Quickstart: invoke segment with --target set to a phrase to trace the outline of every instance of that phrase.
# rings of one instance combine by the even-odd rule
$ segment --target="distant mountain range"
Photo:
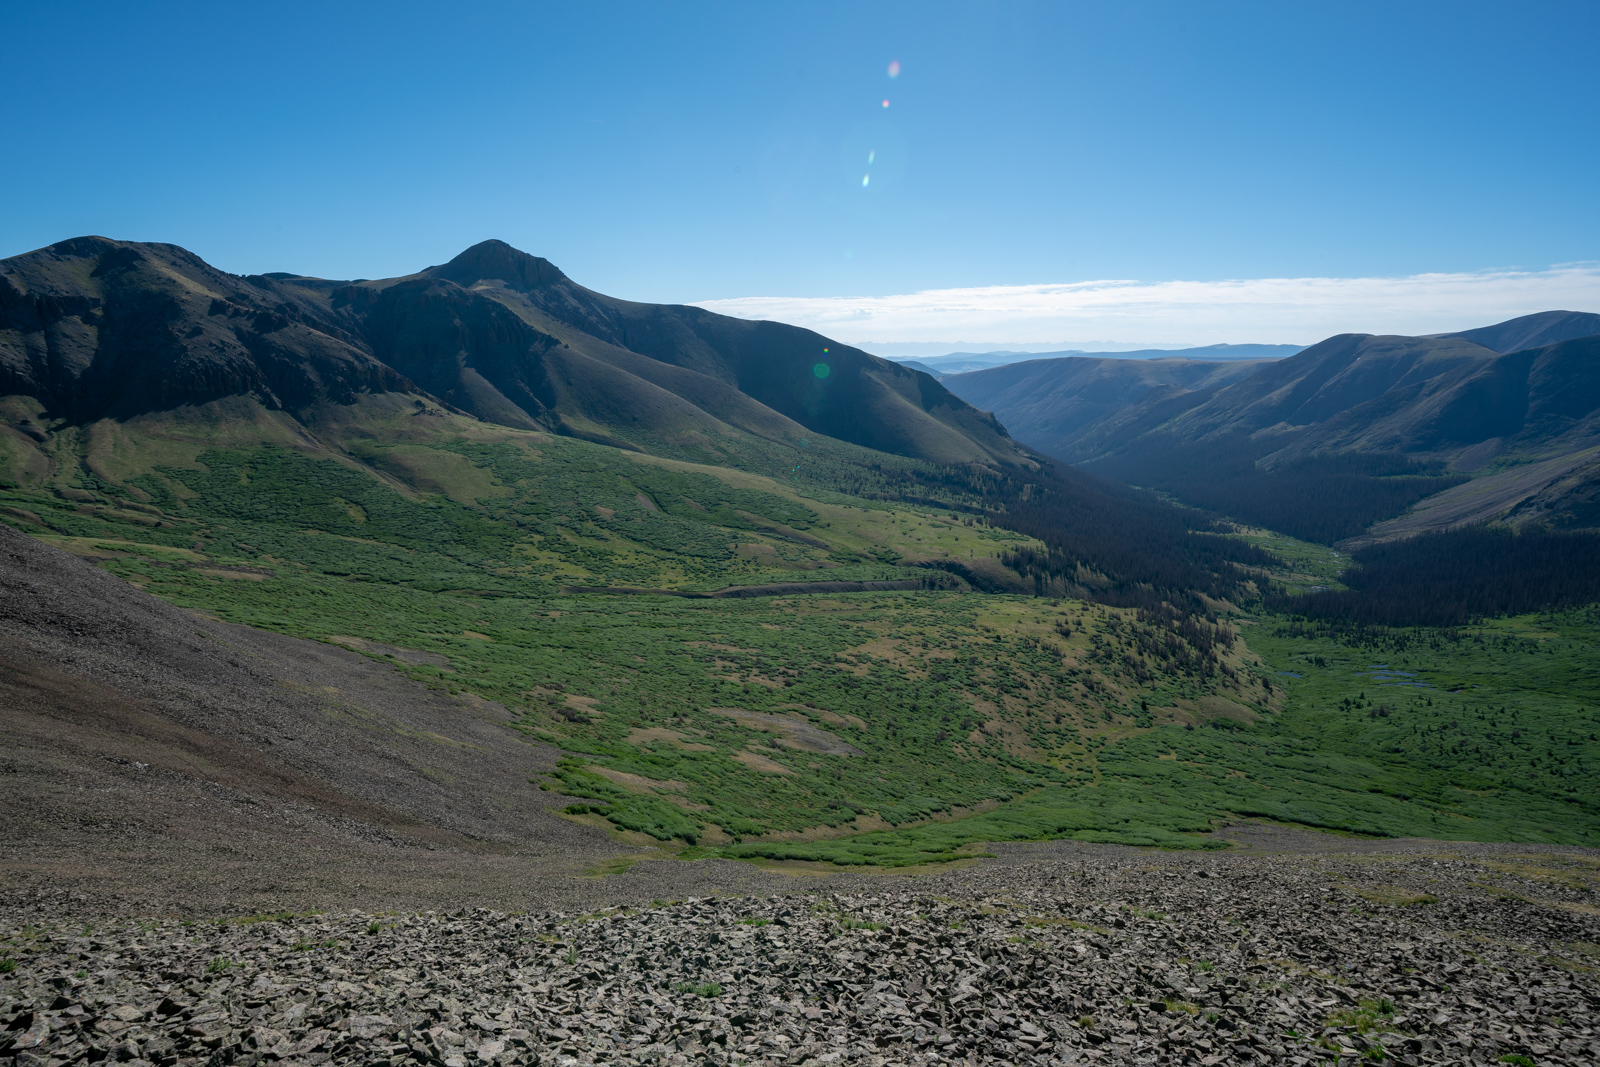
[[[0,262],[0,394],[34,398],[49,418],[84,424],[244,395],[275,411],[326,403],[349,404],[357,394],[414,391],[484,420],[522,429],[542,429],[625,447],[672,444],[715,460],[729,442],[749,437],[792,445],[816,433],[879,451],[934,462],[1014,466],[1030,462],[994,419],[970,407],[924,375],[794,326],[729,318],[694,307],[642,304],[607,297],[574,283],[552,264],[498,241],[484,241],[446,263],[403,278],[349,283],[281,273],[241,277],[221,272],[181,247],[83,237]]]
[[[978,353],[960,352],[914,360],[897,360],[902,364],[940,377],[1026,362],[1072,358],[1128,359],[1135,360],[1178,358],[1207,361],[1230,361],[1286,358],[1303,350],[1303,345],[1215,344],[1208,346],[1173,349],[1141,349],[1122,351],[1065,350],[1050,352],[995,351]]]
[[[921,361],[915,360],[895,360],[900,366],[925,373],[937,378],[944,375],[939,369]]]
[[[892,475],[937,496],[944,478],[979,493],[971,471],[1001,472],[1020,500],[992,504],[1017,516],[1044,453],[1115,481],[1160,490],[1190,504],[1320,542],[1354,542],[1494,520],[1559,529],[1600,526],[1600,314],[1554,311],[1431,338],[1342,334],[1311,347],[1222,345],[1173,352],[952,354],[907,367],[793,326],[731,318],[693,307],[634,303],[590,291],[544,260],[491,240],[411,276],[340,282],[284,273],[236,277],[178,247],[83,237],[0,262],[0,483],[33,484],[73,449],[115,483],[129,426],[138,421],[143,464],[154,463],[166,422],[248,444],[301,441],[350,456],[361,418],[391,418],[397,404],[452,412],[520,431],[542,430],[657,456],[769,474],[800,469],[851,492],[885,492],[885,461],[930,464]],[[1168,522],[1085,481],[1059,483],[1039,530],[1056,529],[1076,507],[1131,509],[1117,522]],[[935,380],[957,360],[1017,357],[1015,363]],[[1083,542],[1105,546],[1103,529]]]
[[[1049,454],[1117,479],[1170,492],[1185,501],[1315,540],[1386,537],[1491,520],[1565,527],[1600,526],[1600,315],[1552,310],[1475,330],[1429,337],[1340,334],[1283,360],[1219,365],[1180,358],[1147,363],[1113,359],[1035,360],[941,379],[953,393],[996,414],[1021,440]]]

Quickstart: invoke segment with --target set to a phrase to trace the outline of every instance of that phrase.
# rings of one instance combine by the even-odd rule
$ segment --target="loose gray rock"
[[[1374,855],[1169,855],[1130,849],[1056,849],[1050,862],[999,864],[925,877],[862,878],[764,897],[717,896],[575,912],[282,915],[220,920],[68,921],[13,909],[0,926],[0,952],[16,966],[0,977],[0,1055],[19,1065],[111,1061],[135,1064],[663,1064],[969,1064],[1496,1063],[1517,1055],[1543,1065],[1600,1063],[1596,1023],[1600,920],[1590,900],[1599,863],[1585,852],[1455,859],[1423,851]],[[1571,871],[1552,897],[1551,869]]]

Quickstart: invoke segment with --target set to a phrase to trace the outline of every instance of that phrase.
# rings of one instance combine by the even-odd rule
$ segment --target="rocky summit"
[[[1260,827],[1231,852],[1196,857],[1110,846],[1009,846],[986,865],[915,876],[808,878],[770,895],[701,897],[604,907],[606,881],[596,882],[594,912],[337,913],[139,921],[75,916],[65,896],[13,894],[6,914],[0,996],[3,1056],[18,1066],[108,1061],[142,1064],[800,1064],[1338,1063],[1593,1064],[1600,1056],[1596,1009],[1600,917],[1592,903],[1600,865],[1592,855],[1537,846],[1451,846],[1395,842],[1275,847],[1283,832]]]

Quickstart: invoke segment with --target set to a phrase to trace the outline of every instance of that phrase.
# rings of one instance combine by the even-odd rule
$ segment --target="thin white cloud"
[[[961,338],[1000,343],[1044,343],[1071,337],[1142,343],[1309,343],[1340,332],[1420,334],[1471,328],[1542,310],[1600,311],[1600,264],[1579,264],[1538,271],[1497,271],[1425,274],[1390,278],[1301,278],[1150,282],[1124,280],[933,290],[901,295],[852,298],[750,297],[701,301],[698,306],[730,316],[787,322],[852,342],[935,342]]]

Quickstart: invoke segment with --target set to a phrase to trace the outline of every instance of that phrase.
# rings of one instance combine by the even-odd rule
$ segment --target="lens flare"
[[[862,181],[862,187],[865,188],[869,186],[870,182],[870,174],[864,174]]]
[[[888,77],[892,79],[899,77],[901,69],[901,63],[897,60],[889,62],[888,69]]]
[[[814,365],[813,372],[818,379],[826,379],[829,375],[830,369],[827,363],[820,362]]]
[[[889,100],[885,99],[882,102],[882,107],[887,109],[890,105]]]
[[[875,161],[875,150],[871,150],[868,155],[867,162],[869,166]]]

